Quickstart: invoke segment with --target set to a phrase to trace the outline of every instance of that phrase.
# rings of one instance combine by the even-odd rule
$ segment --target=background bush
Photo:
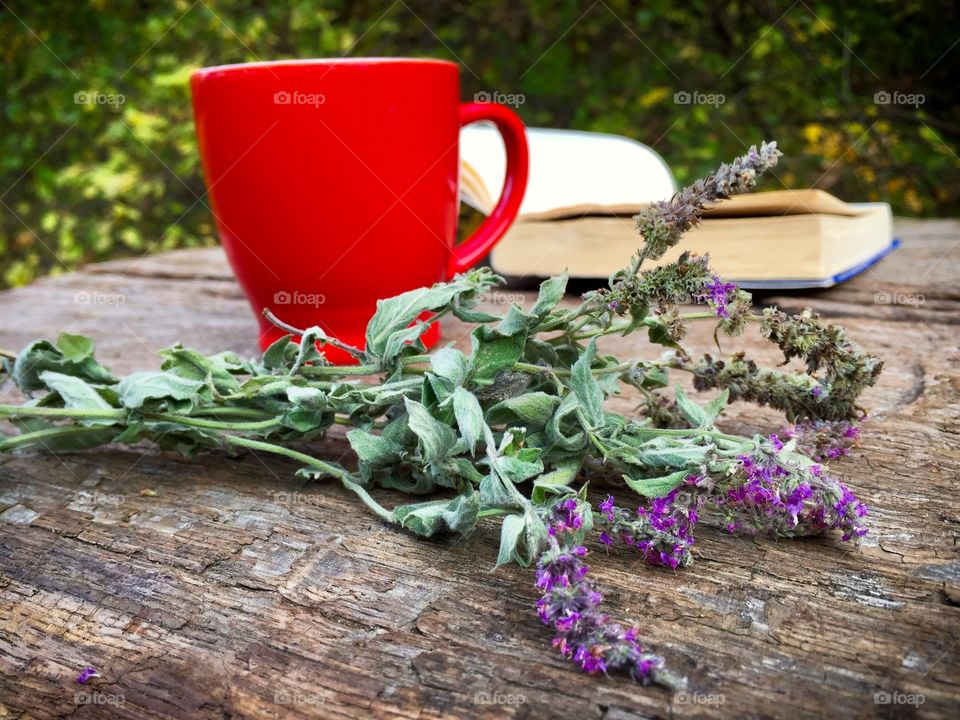
[[[215,231],[206,202],[192,125],[187,79],[191,70],[206,65],[262,59],[378,55],[414,55],[446,58],[461,62],[464,100],[483,90],[525,96],[518,110],[527,123],[625,134],[657,147],[682,182],[764,138],[778,138],[789,159],[778,172],[788,187],[820,186],[848,200],[887,200],[899,214],[931,215],[956,214],[960,203],[957,67],[960,6],[954,3],[798,0],[794,2],[558,1],[492,2],[196,0],[121,2],[106,0],[6,1],[0,9],[3,97],[0,148],[0,285],[16,285],[96,259],[215,242]],[[718,105],[676,103],[676,92],[724,95]],[[916,96],[913,103],[876,104],[877,92]],[[82,102],[96,92],[105,104]]]

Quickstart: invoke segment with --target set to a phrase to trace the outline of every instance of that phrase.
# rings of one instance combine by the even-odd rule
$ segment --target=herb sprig
[[[501,316],[478,309],[483,294],[502,281],[487,268],[475,269],[442,283],[382,300],[367,327],[364,349],[350,346],[316,328],[296,329],[267,313],[272,321],[289,332],[253,361],[228,352],[207,356],[179,345],[161,351],[161,368],[118,378],[96,360],[91,339],[64,333],[54,342],[35,340],[15,357],[0,358],[5,372],[30,399],[24,405],[0,405],[0,418],[11,421],[21,433],[0,439],[0,451],[77,449],[145,440],[190,455],[207,448],[246,448],[285,456],[302,463],[299,476],[336,479],[382,519],[426,538],[443,533],[469,534],[483,517],[500,519],[498,562],[538,566],[539,616],[557,632],[555,646],[588,673],[622,670],[638,681],[678,684],[660,659],[640,646],[637,629],[622,629],[599,611],[600,594],[586,577],[584,537],[595,529],[601,544],[633,547],[647,563],[675,568],[693,561],[694,530],[703,517],[712,517],[729,531],[763,532],[790,537],[838,529],[846,541],[863,536],[866,508],[817,461],[832,447],[848,448],[862,390],[875,382],[883,364],[810,310],[791,317],[773,307],[754,314],[749,294],[714,276],[707,257],[684,253],[674,263],[643,269],[678,243],[711,204],[754,187],[758,175],[778,163],[776,143],[765,143],[678,194],[643,211],[636,220],[645,242],[626,268],[612,275],[606,288],[587,293],[576,307],[562,307],[567,275],[546,279],[531,309],[514,305]],[[682,345],[688,322],[706,320],[716,323],[715,336],[739,334],[751,322],[790,359],[804,360],[806,373],[761,367],[741,353],[724,360],[694,355]],[[728,402],[744,400],[780,409],[795,426],[786,444],[777,435],[746,437],[721,432],[715,424]],[[421,338],[429,326],[447,314],[474,325],[469,353],[447,346],[428,355]],[[666,350],[658,360],[600,355],[598,338],[641,332]],[[336,424],[351,427],[346,436],[356,456],[353,468],[315,456],[306,449]],[[611,494],[594,511],[587,502],[587,476],[603,475],[623,492],[640,495],[638,511],[618,506]],[[678,385],[671,400],[662,394],[672,370],[690,373],[697,390],[720,389],[720,395],[704,406],[692,401]],[[604,400],[624,385],[637,389],[644,402],[635,418],[608,411]],[[412,495],[411,502],[387,508],[373,496],[378,487]],[[357,365],[330,365],[322,350],[328,345],[351,354]],[[701,303],[705,310],[680,312],[683,302]]]

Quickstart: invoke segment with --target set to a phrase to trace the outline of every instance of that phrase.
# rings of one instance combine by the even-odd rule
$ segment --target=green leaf
[[[569,486],[576,478],[582,467],[584,460],[584,456],[575,456],[557,462],[552,471],[543,474],[534,480],[531,498],[535,504],[542,504],[549,494],[565,494],[572,491]]]
[[[57,393],[63,401],[65,407],[77,409],[109,410],[113,407],[92,387],[80,378],[51,371],[45,371],[39,376],[43,383],[52,391]],[[81,424],[89,426],[94,425],[110,425],[117,424],[117,420],[105,418],[81,419]]]
[[[204,385],[203,381],[187,379],[172,373],[157,371],[143,371],[126,376],[121,382],[118,388],[123,406],[134,410],[141,408],[149,401],[181,401],[193,404],[198,400],[198,393]]]
[[[653,343],[677,349],[681,347],[670,335],[666,324],[660,317],[650,315],[646,317],[642,324],[649,327],[648,339]]]
[[[587,437],[580,424],[575,418],[579,403],[575,394],[571,393],[565,396],[547,425],[547,436],[552,443],[565,450],[579,450],[587,444]]]
[[[678,384],[675,389],[675,400],[678,408],[692,428],[704,427],[707,420],[707,416],[701,407],[689,399],[682,387]]]
[[[515,514],[505,516],[501,526],[501,538],[496,567],[515,562],[521,566],[527,567],[539,556],[540,550],[547,538],[547,532],[543,523],[536,514],[528,509],[523,515]]]
[[[565,292],[568,281],[568,274],[565,272],[549,278],[541,283],[537,299],[535,304],[531,311],[532,314],[541,319],[545,317],[561,300]]]
[[[504,481],[494,469],[488,474],[482,477],[479,488],[481,499],[481,507],[486,508],[521,508],[521,502],[513,492],[506,486]]]
[[[519,483],[543,472],[543,464],[539,457],[539,450],[532,448],[526,448],[516,455],[501,455],[492,459],[491,463],[501,477],[514,483]]]
[[[561,402],[561,397],[538,391],[520,395],[503,401],[491,407],[487,412],[486,417],[488,422],[493,425],[500,425],[514,423],[519,421],[529,426],[536,426],[541,427],[547,424]]]
[[[318,388],[312,387],[288,386],[286,389],[286,394],[289,401],[296,406],[309,410],[316,411],[329,410],[333,409],[326,394]]]
[[[361,430],[355,429],[347,433],[348,441],[361,462],[373,466],[381,466],[391,464],[399,460],[403,449],[391,440],[381,435],[377,435]]]
[[[521,308],[514,304],[510,308],[499,324],[497,330],[502,334],[506,336],[511,336],[521,334],[525,336],[529,335],[530,331],[540,320],[534,315],[524,312]]]
[[[591,339],[586,349],[571,369],[571,386],[586,417],[592,428],[599,428],[603,423],[603,393],[591,371],[591,365],[596,354],[596,339]]]
[[[440,533],[455,532],[465,536],[472,532],[476,525],[480,508],[480,495],[476,491],[468,494],[459,495],[452,500],[443,500],[398,506],[393,511],[394,516],[401,526],[423,537],[431,537]]]
[[[219,394],[231,394],[240,390],[240,382],[218,361],[178,344],[163,350],[159,354],[164,360],[161,366],[162,369],[192,380],[206,381],[209,377]]]
[[[94,351],[94,345],[91,339],[80,335],[73,335],[65,332],[61,332],[57,339],[56,346],[65,358],[74,362],[81,362],[92,356]]]
[[[447,456],[453,448],[456,441],[456,436],[452,428],[440,422],[433,417],[424,405],[409,398],[404,398],[405,406],[407,411],[409,428],[418,436],[423,452],[424,461],[433,462],[441,460]]]
[[[712,427],[719,416],[729,403],[729,388],[724,390],[718,397],[703,407],[705,417],[703,427],[708,428]]]
[[[449,380],[456,386],[462,385],[465,381],[469,372],[469,359],[459,350],[452,347],[446,347],[437,351],[430,356],[431,368],[435,375]]]
[[[516,335],[508,336],[486,326],[482,326],[475,329],[472,334],[472,379],[482,384],[491,382],[500,372],[511,369],[522,355],[526,339],[524,335]]]
[[[263,354],[262,359],[264,367],[268,370],[288,370],[296,358],[297,350],[297,343],[293,342],[293,335],[289,334],[280,338],[272,343]]]
[[[25,392],[46,389],[39,375],[48,370],[80,378],[95,385],[116,383],[118,379],[107,369],[98,363],[92,356],[88,355],[79,360],[73,360],[65,356],[62,350],[46,340],[38,340],[31,343],[19,353],[14,363],[11,377],[19,388]],[[83,355],[84,343],[75,336],[67,336],[74,339],[65,341],[66,348],[76,356]]]
[[[525,517],[519,514],[506,515],[502,522],[498,557],[495,568],[518,561],[519,563],[523,558],[518,549],[518,545],[523,537],[526,526]]]
[[[437,284],[429,288],[419,288],[377,302],[377,310],[366,327],[366,353],[372,357],[382,359],[392,359],[402,348],[404,343],[426,329],[411,331],[408,327],[425,312],[434,312],[443,308],[463,294],[474,294],[493,283],[491,275],[475,272],[455,277],[451,282]]]
[[[457,318],[469,324],[481,324],[495,322],[502,318],[498,315],[489,313],[460,306],[453,308],[453,315]]]
[[[665,476],[653,478],[632,478],[627,475],[622,476],[626,483],[630,488],[641,495],[650,498],[659,498],[667,495],[682,484],[689,473],[688,471],[684,470]]]
[[[484,436],[485,423],[482,409],[476,397],[462,386],[458,386],[453,393],[453,402],[454,412],[461,435],[466,442],[471,455],[475,454],[476,443]]]
[[[639,463],[652,467],[665,467],[684,468],[694,466],[702,462],[709,447],[697,445],[683,445],[674,447],[668,446],[640,450],[637,455]]]

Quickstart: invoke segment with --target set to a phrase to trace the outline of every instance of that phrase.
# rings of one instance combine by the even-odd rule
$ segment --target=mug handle
[[[499,200],[491,213],[468,239],[453,248],[448,267],[448,277],[467,270],[484,257],[501,238],[515,219],[525,192],[528,175],[528,149],[523,123],[515,113],[505,106],[489,103],[462,103],[459,112],[460,126],[483,120],[490,120],[495,124],[503,139],[506,151],[506,172]]]

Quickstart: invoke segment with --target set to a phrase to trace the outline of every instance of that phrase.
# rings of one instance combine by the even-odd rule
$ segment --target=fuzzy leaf
[[[486,416],[489,423],[496,425],[514,423],[519,420],[525,424],[540,427],[546,425],[560,403],[562,398],[539,391],[523,394],[503,401],[495,405],[488,410]]]
[[[41,381],[52,391],[57,393],[63,401],[65,407],[78,409],[108,410],[113,408],[96,390],[80,378],[51,371],[44,371],[40,376]],[[81,419],[82,425],[113,425],[119,421],[103,418]]]
[[[502,522],[498,557],[495,568],[523,559],[518,550],[518,545],[523,537],[526,524],[524,516],[519,514],[506,515]]]
[[[476,397],[471,393],[462,387],[457,387],[453,394],[453,406],[456,419],[461,435],[465,441],[471,455],[475,454],[476,443],[484,436],[485,423],[482,409]]]
[[[675,399],[678,408],[692,428],[704,427],[707,420],[706,414],[703,409],[689,398],[681,386],[677,385],[675,389]]]
[[[121,382],[118,389],[124,407],[135,409],[141,408],[150,400],[171,401],[181,401],[193,403],[198,397],[198,393],[204,385],[203,381],[184,378],[172,373],[155,371],[145,371],[131,374],[125,377]]]
[[[542,521],[532,511],[528,510],[522,515],[516,514],[505,516],[501,528],[501,540],[496,567],[514,562],[526,568],[539,554],[540,550],[547,538],[547,531]],[[523,548],[521,552],[521,540]]]
[[[729,388],[724,390],[719,396],[703,407],[705,417],[703,427],[708,428],[713,426],[719,416],[728,404],[730,391]]]
[[[401,526],[423,537],[431,537],[437,534],[451,532],[467,535],[475,528],[480,508],[480,495],[476,491],[465,495],[459,495],[452,500],[443,500],[398,506],[393,511],[394,516]]]
[[[521,308],[514,304],[510,308],[499,324],[497,330],[504,335],[509,336],[520,334],[527,336],[532,328],[538,323],[538,318],[534,315],[524,312]]]
[[[587,441],[587,437],[580,424],[575,421],[575,414],[579,404],[575,394],[571,393],[565,396],[547,425],[547,435],[550,441],[565,450],[576,451],[584,447]]]
[[[631,478],[626,475],[623,476],[626,483],[629,487],[639,494],[649,498],[659,498],[667,495],[676,488],[681,485],[689,473],[685,469],[666,476],[651,478]]]
[[[31,343],[19,353],[14,363],[11,377],[19,388],[25,392],[44,389],[45,385],[40,378],[41,373],[48,370],[77,377],[93,384],[114,384],[119,380],[106,368],[98,363],[92,355],[84,355],[86,346],[78,336],[66,336],[72,339],[65,341],[65,347],[76,357],[83,357],[79,360],[73,360],[66,356],[60,348],[45,340],[38,340]],[[64,335],[59,340],[64,341]]]
[[[288,370],[296,358],[297,350],[297,343],[293,342],[293,335],[288,334],[280,338],[272,343],[263,354],[262,358],[263,366],[268,370]]]
[[[475,382],[484,383],[489,383],[502,371],[511,369],[522,355],[526,339],[524,335],[517,335],[507,336],[484,325],[475,329],[472,335],[472,377]]]
[[[709,447],[694,445],[674,446],[656,447],[648,449],[641,449],[638,453],[638,461],[642,464],[652,467],[677,468],[684,468],[693,466],[702,462]]]
[[[519,483],[543,472],[543,464],[539,457],[539,449],[529,448],[520,451],[516,456],[504,455],[493,458],[491,463],[501,477],[514,483]]]
[[[92,340],[84,336],[70,334],[63,331],[58,337],[56,344],[57,348],[67,360],[79,363],[93,356],[94,346]]]
[[[217,392],[223,394],[231,394],[240,390],[240,382],[226,370],[221,361],[207,357],[195,351],[178,344],[163,350],[159,354],[164,360],[161,366],[162,369],[192,380],[206,381],[209,376]]]
[[[373,466],[380,466],[390,464],[398,460],[402,451],[401,447],[388,438],[357,429],[347,433],[348,441],[361,462]]]
[[[289,401],[295,405],[302,408],[315,411],[330,409],[330,404],[327,397],[324,392],[317,388],[313,387],[288,386],[286,389],[286,394]]]
[[[455,386],[462,385],[465,381],[470,369],[468,358],[458,349],[451,347],[446,347],[437,351],[430,356],[431,368],[434,374],[440,377],[448,379]]]
[[[654,316],[648,316],[644,319],[643,324],[649,327],[648,339],[653,343],[677,349],[681,347],[670,335],[666,323],[658,317]]]
[[[531,498],[536,505],[544,502],[549,494],[564,494],[570,490],[570,485],[576,478],[583,464],[584,459],[581,455],[557,462],[553,470],[540,476],[534,480]]]
[[[491,284],[492,278],[476,272],[461,275],[446,283],[439,283],[429,288],[420,288],[405,292],[387,299],[378,300],[376,312],[366,327],[366,353],[372,357],[380,359],[390,359],[398,353],[405,342],[418,335],[419,331],[411,333],[408,326],[424,313],[440,310],[462,294],[467,293],[473,294]]]
[[[542,320],[560,301],[563,297],[568,281],[568,274],[565,272],[558,275],[554,276],[547,279],[541,283],[537,299],[531,313]]]
[[[450,453],[456,441],[456,436],[452,428],[442,423],[433,417],[424,405],[408,398],[404,398],[405,405],[407,410],[409,427],[417,436],[422,444],[424,461],[433,462],[441,460]]]
[[[571,369],[571,386],[588,421],[594,429],[603,425],[603,393],[591,371],[591,365],[596,353],[596,339],[591,339],[586,349]]]

